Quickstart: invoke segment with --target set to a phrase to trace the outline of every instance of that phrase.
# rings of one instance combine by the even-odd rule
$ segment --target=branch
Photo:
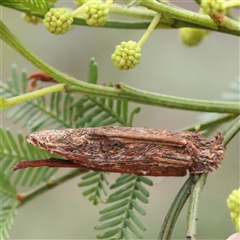
[[[230,126],[224,134],[224,145],[226,146],[230,141],[240,130],[240,116],[238,116],[238,117],[234,122],[234,123],[230,125]]]
[[[194,175],[190,175],[189,177],[182,187],[178,193],[171,206],[165,218],[159,235],[158,240],[167,240],[171,239],[171,235],[175,224],[180,213],[183,207],[191,192],[192,185],[195,184],[196,181],[194,181]]]
[[[198,207],[202,190],[205,184],[208,173],[203,173],[203,174],[195,175],[196,183],[193,187],[192,193],[189,200],[188,216],[187,221],[187,232],[186,239],[196,240],[196,231],[198,216]]]
[[[0,20],[1,27],[0,30],[0,37],[7,43],[11,46],[25,58],[37,67],[43,71],[51,77],[60,83],[63,83],[70,86],[65,86],[66,92],[74,92],[81,93],[88,96],[95,96],[114,99],[125,100],[127,101],[157,106],[172,108],[187,110],[208,112],[231,113],[240,114],[240,102],[219,102],[199,100],[183,98],[176,97],[153,93],[141,90],[136,89],[126,85],[122,84],[116,86],[120,89],[115,89],[111,87],[100,86],[83,82],[70,77],[62,73],[49,65],[39,58],[23,45],[8,29]]]
[[[173,5],[152,0],[148,0],[150,1],[141,1],[141,5],[157,12],[169,14],[170,16],[171,17],[187,22],[195,24],[199,24],[208,28],[215,31],[227,33],[230,33],[234,35],[240,36],[240,25],[238,21],[226,18],[226,21],[231,22],[231,28],[227,28],[228,25],[220,26],[219,26],[207,15],[197,13],[183,9],[174,5]]]
[[[196,174],[197,180],[196,185],[195,185],[190,198],[189,202],[189,206],[188,213],[189,213],[187,221],[187,239],[196,240],[196,232],[198,216],[198,207],[202,190],[205,184],[208,175],[207,173],[203,173],[198,176]],[[224,146],[226,146],[229,142],[236,134],[240,129],[240,116],[239,116],[224,134]]]
[[[19,207],[38,196],[47,191],[71,179],[84,173],[89,170],[76,169],[74,170],[69,172],[57,178],[48,180],[47,183],[42,186],[39,187],[26,193],[19,193],[17,194],[17,198],[19,202]]]
[[[201,131],[208,129],[210,129],[214,127],[216,127],[221,124],[234,120],[237,116],[238,115],[230,114],[221,114],[221,115],[210,119],[210,120],[205,121],[197,123],[194,124],[183,128],[179,129],[179,131],[196,131],[197,129]]]
[[[142,6],[148,6],[149,9],[141,9],[138,7],[134,7],[128,8],[128,7],[116,4],[111,5],[110,12],[120,15],[127,16],[140,19],[145,19],[152,20],[156,12],[165,13],[163,17],[160,21],[156,28],[157,29],[166,29],[187,27],[192,28],[198,28],[216,31],[230,34],[240,36],[240,31],[238,25],[238,21],[233,20],[229,19],[235,27],[231,30],[226,27],[219,27],[215,24],[213,20],[207,16],[203,16],[203,14],[199,14],[189,11],[168,3],[158,3],[163,5],[157,7],[150,2],[152,1],[142,1]],[[102,28],[129,29],[147,29],[151,22],[127,21],[112,20],[108,20],[106,24]],[[44,14],[37,12],[33,12],[29,9],[20,4],[4,4],[4,2],[0,4],[12,9],[30,14],[39,18],[44,18]],[[86,22],[84,18],[79,17],[75,17],[73,23],[74,25],[89,26]]]
[[[25,101],[29,101],[35,98],[41,97],[42,96],[48,94],[65,90],[64,86],[66,86],[63,84],[58,84],[56,85],[31,92],[14,97],[6,99],[4,98],[0,98],[0,109],[8,108],[15,105]]]

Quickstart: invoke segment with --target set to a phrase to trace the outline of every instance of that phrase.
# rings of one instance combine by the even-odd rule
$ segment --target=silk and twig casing
[[[25,165],[21,167],[21,162],[16,166],[14,170],[22,168],[40,166],[61,167],[60,161],[63,167],[72,167],[88,169],[96,171],[114,172],[153,176],[182,176],[186,175],[188,169],[190,173],[195,173],[212,172],[218,168],[224,156],[225,149],[223,145],[223,139],[222,134],[218,132],[210,142],[199,133],[191,132],[182,132],[144,128],[115,127],[111,126],[109,127],[87,128],[58,130],[45,130],[30,134],[28,138],[28,142],[39,148],[44,149],[50,152],[64,157],[69,160],[60,160],[59,164],[53,164],[58,160],[43,160],[37,166],[37,161],[25,162]]]

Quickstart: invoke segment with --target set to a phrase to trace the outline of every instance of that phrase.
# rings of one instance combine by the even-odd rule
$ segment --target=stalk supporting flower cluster
[[[240,231],[240,188],[237,190],[233,190],[231,194],[229,196],[226,202],[228,207],[230,210],[231,211],[230,216],[232,220],[233,223],[235,224],[237,231]]]
[[[159,22],[161,18],[162,14],[156,14],[148,28],[144,34],[141,38],[138,43],[133,41],[124,42],[126,41],[121,42],[121,44],[116,46],[114,52],[111,56],[114,66],[118,67],[121,70],[128,70],[133,68],[138,64],[139,64],[141,56],[141,48],[146,41],[149,37]]]

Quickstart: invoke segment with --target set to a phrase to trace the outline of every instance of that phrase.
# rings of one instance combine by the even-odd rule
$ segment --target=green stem
[[[137,7],[132,7],[128,8],[121,6],[117,4],[113,4],[110,9],[110,12],[113,13],[120,15],[131,17],[133,18],[144,19],[152,20],[156,16],[156,12],[148,9],[145,9]],[[172,28],[172,26],[171,25],[176,23],[176,21],[165,14],[160,14],[162,15],[160,20],[156,27],[154,28]]]
[[[152,0],[148,0],[150,1],[141,1],[141,5],[148,8],[160,13],[165,13],[170,15],[170,16],[180,20],[186,21],[197,24],[200,24],[209,28],[217,30],[218,26],[206,15],[200,14],[190,11],[181,8],[167,3],[164,3]]]
[[[224,7],[227,8],[238,6],[240,5],[240,1],[238,0],[230,0],[224,3]]]
[[[13,106],[22,102],[31,100],[35,98],[37,98],[44,95],[65,90],[65,84],[58,84],[56,85],[31,92],[14,97],[7,99],[2,98],[2,100],[0,103],[0,109],[4,109]]]
[[[141,9],[138,7],[133,7],[127,8],[117,4],[112,4],[110,8],[110,12],[113,13],[120,15],[126,16],[134,18],[145,19],[152,20],[156,14],[156,12],[154,11],[149,10]]]
[[[193,190],[189,200],[188,216],[187,221],[187,234],[186,239],[196,240],[196,231],[198,216],[198,207],[201,194],[203,188],[205,184],[208,173],[204,173],[202,174],[194,175],[196,182],[195,186],[193,186]]]
[[[26,59],[40,69],[57,81],[61,83],[63,83],[73,85],[84,86],[88,85],[88,84],[81,82],[77,81],[77,80],[67,76],[49,65],[43,61],[39,58],[23,45],[17,37],[4,25],[2,21],[0,21],[0,38],[8,44],[19,53]]]
[[[157,106],[180,109],[187,110],[197,111],[212,112],[227,113],[231,113],[240,114],[240,102],[216,102],[200,100],[181,98],[158,94],[139,90],[123,84],[118,84],[118,89],[110,87],[100,86],[93,84],[85,83],[70,77],[62,73],[54,68],[50,66],[35,55],[22,44],[7,28],[0,20],[2,24],[0,30],[0,37],[7,43],[11,46],[25,58],[37,67],[54,79],[60,83],[63,83],[70,86],[65,87],[66,91],[71,92],[76,92],[81,93],[88,96],[95,96],[107,98],[116,99],[139,103]]]
[[[240,116],[238,116],[238,117],[234,122],[234,123],[230,125],[230,126],[224,134],[224,145],[226,146],[230,141],[240,130]]]
[[[191,192],[192,185],[196,183],[192,180],[194,180],[194,175],[190,175],[189,177],[182,187],[178,193],[171,206],[164,220],[164,222],[162,226],[162,228],[158,237],[158,240],[167,240],[171,239],[171,235],[175,224],[178,217],[183,207]]]
[[[79,7],[73,11],[72,11],[71,15],[73,18],[77,16],[78,15],[82,14],[84,7],[85,9],[84,3],[83,5]]]
[[[227,32],[231,32],[236,35],[240,35],[240,30],[239,21],[233,20],[229,18],[226,17],[223,25],[219,26],[207,15],[197,13],[183,9],[167,3],[164,3],[152,0],[148,0],[150,1],[141,1],[141,5],[160,13],[165,13],[170,15],[170,17],[194,24],[198,24],[202,26],[204,26],[211,29],[215,31]]]
[[[234,30],[240,31],[240,22],[230,18],[229,17],[218,14],[213,15],[215,16],[210,16],[219,26],[224,27],[229,29]]]
[[[200,15],[193,12],[185,10],[173,5],[164,3],[167,6],[171,8],[165,9],[165,12],[167,12],[161,20],[156,29],[176,28],[189,27],[194,28],[198,28],[217,31],[230,34],[238,36],[240,35],[240,31],[234,30],[229,29],[225,27],[216,27],[217,25],[210,19],[205,16]],[[148,11],[143,11],[138,8],[128,8],[114,4],[113,9],[111,7],[111,12],[116,13],[120,15],[136,17],[142,19],[151,19],[154,17],[150,17],[151,14],[149,10],[153,12],[150,7]],[[147,29],[150,23],[151,22],[139,22],[125,21],[113,20],[109,20],[103,27],[104,28],[130,29]],[[39,12],[32,12],[27,8],[24,7],[20,4],[7,4],[5,5],[3,0],[0,4],[9,8],[23,12],[25,12],[40,18],[44,18],[44,14]],[[88,26],[84,18],[75,17],[73,24],[77,25]],[[200,0],[194,0],[199,4],[200,4]],[[189,17],[193,19],[193,21],[189,21]],[[175,13],[177,17],[174,17],[174,11]],[[154,6],[153,10],[156,11]],[[158,10],[163,13],[164,9],[162,11]],[[169,14],[170,11],[173,15]],[[147,0],[143,2],[148,2]]]
[[[57,178],[48,180],[47,183],[42,186],[39,187],[26,193],[18,193],[17,197],[19,201],[19,206],[21,206],[31,200],[45,192],[50,190],[55,187],[69,180],[73,179],[73,178],[82,174],[89,170],[86,170],[75,169]]]
[[[231,113],[240,113],[240,102],[232,103],[234,102],[224,102],[210,101],[190,99],[170,96],[153,93],[133,88],[124,84],[120,83],[118,86],[123,92],[128,94],[128,96],[131,96],[133,102],[137,98],[139,103],[151,104],[152,105],[173,108],[188,110],[208,112]]]
[[[144,46],[143,45],[149,37],[159,22],[161,18],[162,14],[156,14],[148,28],[144,34],[138,42],[138,46],[140,47]]]
[[[202,173],[204,174],[194,175],[197,181],[190,198],[189,203],[188,213],[189,213],[187,221],[187,239],[196,240],[196,232],[198,216],[198,207],[201,194],[202,190],[204,186],[208,175],[207,173]],[[239,116],[224,134],[224,146],[226,146],[229,142],[236,134],[240,129],[240,116]]]
[[[225,115],[225,114],[213,118],[209,120],[197,123],[180,129],[179,131],[196,131],[196,127],[201,131],[214,127],[214,128],[220,125],[229,121],[231,121],[237,117],[238,116],[233,114],[229,114]]]

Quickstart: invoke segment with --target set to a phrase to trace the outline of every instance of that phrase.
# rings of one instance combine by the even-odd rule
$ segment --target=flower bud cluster
[[[227,205],[231,212],[230,215],[233,222],[236,226],[237,230],[240,231],[240,188],[237,190],[233,190],[231,194],[229,196],[226,202],[227,202]]]
[[[193,28],[181,28],[180,31],[180,38],[183,44],[187,45],[188,46],[194,46],[198,45],[209,32],[208,30],[199,29]]]
[[[83,12],[82,14],[88,25],[97,27],[100,26],[104,26],[107,21],[109,17],[109,8],[107,4],[102,2],[101,0],[97,0],[91,1],[92,0],[88,1],[84,4]]]
[[[225,14],[225,8],[226,10],[224,3],[225,5],[225,0],[203,0],[201,3],[202,10],[207,14],[211,16],[212,15],[216,14],[217,13],[223,15]]]
[[[111,56],[114,66],[118,67],[121,70],[128,70],[133,68],[138,64],[139,64],[141,56],[141,47],[138,46],[137,42],[130,41],[126,42],[124,41],[119,45],[117,45],[114,52]]]
[[[47,30],[52,33],[56,35],[63,34],[67,31],[71,29],[71,25],[73,21],[73,19],[71,16],[71,12],[69,11],[65,8],[51,8],[45,15],[43,22],[44,25]]]

